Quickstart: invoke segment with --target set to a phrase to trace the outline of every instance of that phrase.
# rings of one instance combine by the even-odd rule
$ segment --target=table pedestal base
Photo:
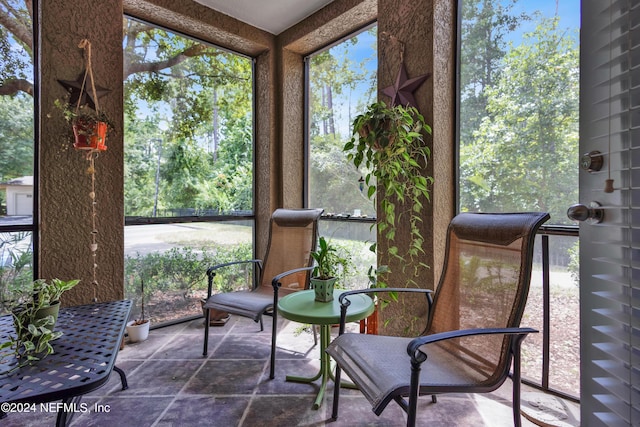
[[[319,379],[321,379],[320,387],[313,405],[313,409],[319,409],[322,403],[327,383],[329,379],[335,382],[335,378],[331,366],[331,359],[329,355],[325,350],[331,341],[331,325],[320,325],[320,368],[316,375],[312,377],[305,377],[289,375],[286,376],[286,381],[305,383],[312,383]],[[341,381],[340,387],[356,389],[357,387],[352,383]]]

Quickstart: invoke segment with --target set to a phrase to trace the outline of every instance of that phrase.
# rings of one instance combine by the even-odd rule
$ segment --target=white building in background
[[[0,190],[4,189],[6,192],[7,216],[31,216],[33,213],[33,176],[23,176],[0,183]]]

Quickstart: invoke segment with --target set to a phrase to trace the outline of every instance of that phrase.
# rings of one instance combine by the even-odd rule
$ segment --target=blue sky
[[[535,11],[539,11],[546,17],[560,16],[559,29],[576,29],[576,36],[580,25],[580,0],[521,0],[514,6],[513,13],[518,14],[525,13],[532,16]],[[340,107],[337,108],[339,117],[337,117],[339,131],[343,137],[350,137],[350,127],[349,116],[354,114],[353,108],[355,104],[354,97],[361,95],[365,88],[359,86],[351,95],[351,113],[349,113],[349,102],[346,98],[334,99],[334,105],[340,103]],[[358,36],[358,46],[350,46],[348,55],[350,59],[356,62],[371,56],[374,39],[365,32]],[[521,38],[523,33],[533,31],[536,25],[536,21],[525,21],[507,40],[517,45]],[[367,65],[367,69],[376,69],[377,61],[370,61]],[[398,70],[388,70],[395,74]],[[340,52],[339,48],[333,49]]]

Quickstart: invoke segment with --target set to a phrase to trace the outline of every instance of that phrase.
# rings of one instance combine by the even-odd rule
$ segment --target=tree
[[[365,109],[376,93],[376,67],[369,67],[370,63],[377,64],[375,44],[371,46],[364,45],[365,38],[358,34],[331,48],[311,56],[309,67],[309,100],[310,127],[309,131],[310,151],[309,161],[310,205],[323,207],[327,213],[346,213],[359,208],[363,214],[373,216],[374,212],[365,194],[361,193],[358,182],[361,173],[348,163],[342,148],[351,135],[351,122],[356,113]],[[377,31],[375,27],[366,31],[369,37],[374,38]],[[366,50],[365,55],[359,52]]]
[[[0,164],[0,182],[13,178],[26,175],[33,175],[33,99],[25,95],[19,96],[17,95],[0,102],[0,158],[4,160]]]
[[[32,22],[33,8],[31,0],[0,0],[0,50],[3,60],[0,64],[0,95],[15,95],[21,92],[33,95],[33,83],[29,81],[33,54],[32,47],[33,43]]]
[[[186,38],[135,20],[125,18],[123,42],[124,56],[126,137],[127,178],[125,192],[127,211],[137,214],[147,210],[154,199],[158,144],[152,143],[162,136],[168,156],[162,159],[164,176],[159,184],[164,185],[159,203],[166,206],[174,195],[179,195],[178,201],[185,202],[206,181],[212,179],[211,162],[204,162],[195,170],[183,175],[184,166],[195,166],[205,147],[200,146],[222,134],[225,126],[239,124],[251,128],[251,120],[238,121],[239,117],[251,115],[251,61],[201,42]],[[17,105],[29,107],[23,96],[33,95],[32,73],[32,2],[28,0],[0,0],[0,48],[4,58],[0,65],[0,96],[0,115]],[[33,173],[33,136],[23,138],[33,127],[32,122],[17,123],[22,116],[33,117],[31,108],[14,115],[12,122],[3,122],[4,126],[13,123],[10,137],[0,139],[0,150],[20,156],[13,165],[31,165],[15,172],[0,171],[0,177]],[[153,130],[168,113],[172,121],[171,140]],[[216,150],[225,143],[216,139],[210,154],[205,154],[203,158],[216,158]],[[252,177],[252,168],[244,164],[236,166]]]
[[[506,36],[518,27],[521,23],[530,19],[526,14],[515,15],[511,12],[518,0],[501,1],[497,0],[462,1],[462,14],[461,37],[464,41],[460,81],[461,117],[465,118],[460,125],[460,141],[462,145],[472,142],[473,133],[477,130],[483,117],[487,114],[486,108],[487,102],[485,89],[492,87],[499,78],[502,67],[502,62],[507,50]]]
[[[569,34],[558,29],[558,18],[542,19],[533,32],[524,35],[522,44],[511,49],[504,59],[504,67],[493,87],[485,89],[488,113],[473,136],[473,142],[461,147],[461,182],[466,191],[461,193],[461,205],[464,210],[504,211],[541,210],[550,212],[555,223],[566,222],[564,213],[570,201],[577,200],[578,178],[575,162],[578,145],[579,54],[576,39]]]
[[[128,73],[140,69],[139,64],[152,62],[156,64],[151,70],[132,74],[125,80],[125,116],[130,117],[132,122],[150,120],[157,124],[165,122],[167,131],[156,130],[154,140],[159,141],[153,154],[155,167],[146,169],[147,183],[153,175],[154,189],[158,191],[157,209],[169,209],[180,215],[191,214],[193,210],[228,210],[252,208],[252,106],[251,63],[248,59],[134,20],[126,20],[125,59],[134,63],[124,65]],[[179,62],[174,58],[181,53],[183,57]],[[234,200],[242,193],[242,202]]]

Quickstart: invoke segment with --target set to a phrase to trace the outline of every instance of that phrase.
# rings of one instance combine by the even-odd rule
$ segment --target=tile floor
[[[79,412],[74,415],[70,426],[263,426],[402,426],[407,422],[404,412],[392,401],[380,417],[374,414],[365,398],[356,390],[344,389],[341,394],[339,419],[334,422],[330,420],[333,385],[329,383],[323,404],[317,411],[311,408],[319,386],[284,381],[286,374],[312,376],[318,369],[318,347],[313,346],[313,335],[296,322],[280,321],[275,380],[268,380],[269,365],[271,318],[265,317],[265,331],[260,333],[258,324],[244,318],[233,317],[225,326],[210,328],[209,352],[206,360],[202,355],[204,325],[202,319],[153,330],[145,342],[126,345],[118,356],[117,365],[127,373],[129,390],[121,390],[119,378],[115,373],[103,387],[83,397]],[[419,404],[418,425],[441,426],[513,426],[510,403],[511,385],[509,379],[498,391],[485,395],[440,395],[437,405],[430,403],[430,398],[422,398]],[[55,413],[37,411],[33,414],[11,414],[0,422],[3,427],[55,425]],[[523,426],[535,425],[523,417]]]

